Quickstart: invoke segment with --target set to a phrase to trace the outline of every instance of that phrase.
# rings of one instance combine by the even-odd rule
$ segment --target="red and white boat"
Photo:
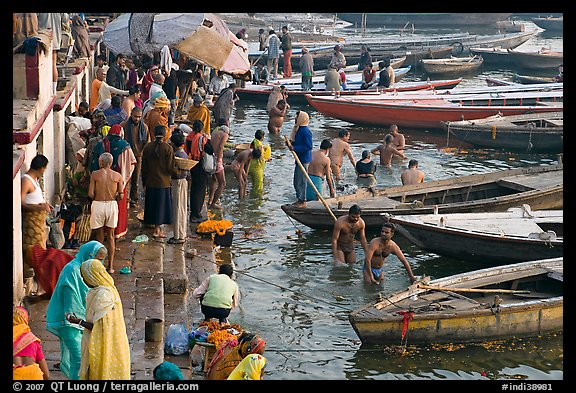
[[[324,115],[353,123],[385,127],[395,124],[401,127],[416,128],[442,129],[442,122],[478,119],[499,114],[506,116],[530,113],[555,112],[563,110],[563,102],[541,101],[537,96],[531,104],[525,95],[521,100],[517,98],[513,100],[514,104],[502,100],[502,95],[496,100],[490,100],[485,103],[480,100],[463,95],[451,97],[436,95],[424,94],[420,97],[403,97],[399,94],[397,99],[358,99],[343,97],[322,97],[306,93],[305,97],[313,108]]]
[[[383,92],[394,92],[428,90],[434,89],[439,90],[451,89],[457,86],[462,80],[461,77],[456,79],[448,79],[424,81],[404,82],[400,82],[389,88],[385,88],[362,90],[357,89],[351,90],[346,90],[339,92],[340,96],[379,96]],[[272,85],[260,85],[246,84],[246,87],[237,89],[236,94],[243,100],[250,100],[267,101],[273,87]],[[305,94],[313,93],[316,96],[333,96],[335,93],[331,91],[319,90],[304,91],[293,86],[286,85],[289,104],[300,103],[306,104]]]

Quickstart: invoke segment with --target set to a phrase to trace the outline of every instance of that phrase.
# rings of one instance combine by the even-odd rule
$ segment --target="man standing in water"
[[[343,164],[344,156],[348,156],[353,167],[355,169],[356,165],[354,157],[353,157],[349,143],[350,136],[350,132],[346,130],[341,130],[339,133],[339,137],[332,141],[332,146],[329,151],[328,155],[331,161],[331,169],[336,181],[339,181],[341,178],[341,168]]]
[[[398,245],[392,240],[395,230],[395,224],[387,222],[382,225],[380,236],[371,240],[365,253],[365,261],[363,270],[364,282],[367,283],[381,284],[384,280],[384,264],[386,257],[392,254],[396,255],[399,260],[403,263],[409,276],[411,283],[416,282],[416,277],[414,276],[409,263]]]
[[[424,176],[425,176],[424,172],[418,169],[418,161],[415,159],[411,159],[408,165],[408,169],[405,169],[401,174],[401,180],[403,185],[408,185],[422,183],[424,182]]]
[[[285,119],[286,113],[290,106],[287,103],[284,99],[280,99],[276,105],[270,109],[269,113],[268,130],[270,133],[279,134]]]
[[[392,164],[391,166],[393,156],[397,156],[403,159],[407,158],[405,155],[394,147],[394,139],[391,134],[387,134],[384,139],[384,143],[371,151],[372,154],[380,154],[380,165],[384,167],[391,168]]]
[[[349,209],[348,215],[342,216],[338,218],[334,226],[332,237],[332,248],[335,264],[344,263],[352,264],[356,262],[355,247],[355,237],[358,232],[360,236],[360,241],[363,249],[366,255],[369,246],[365,234],[365,223],[361,217],[361,208],[357,205],[352,205]]]

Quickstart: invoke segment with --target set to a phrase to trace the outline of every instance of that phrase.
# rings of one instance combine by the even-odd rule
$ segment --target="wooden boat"
[[[429,74],[455,74],[453,73],[462,74],[476,72],[480,69],[484,61],[482,57],[475,55],[471,57],[453,57],[446,59],[422,59],[421,63],[425,72]]]
[[[433,89],[438,90],[451,89],[457,86],[462,80],[461,77],[456,79],[448,79],[424,81],[406,82],[400,82],[389,88],[378,88],[374,87],[366,90],[361,90],[357,89],[351,90],[345,90],[340,92],[340,96],[363,95],[371,94],[378,95],[382,92],[395,92],[425,90]],[[240,99],[245,100],[250,100],[267,101],[272,89],[272,85],[255,85],[247,83],[244,88],[238,88],[236,92]],[[334,95],[334,92],[314,88],[310,91],[304,91],[300,89],[295,85],[288,85],[286,88],[288,92],[288,100],[290,104],[308,104],[304,94],[312,94],[320,96],[329,96]]]
[[[512,64],[512,63],[508,55],[508,50],[499,46],[497,47],[471,47],[470,51],[472,55],[481,56],[484,60],[485,64],[491,64],[508,65]]]
[[[343,20],[360,26],[363,22],[363,16],[365,16],[364,22],[366,27],[405,26],[412,24],[417,27],[425,26],[429,27],[433,26],[437,27],[456,26],[485,25],[490,25],[499,20],[505,20],[513,13],[364,13],[337,13],[338,18]]]
[[[539,27],[548,31],[563,31],[563,15],[558,17],[537,17],[531,18],[531,21]]]
[[[487,77],[485,78],[487,85],[492,87],[495,86],[508,86],[515,85],[518,83],[510,81],[506,81],[501,79],[489,77]]]
[[[348,214],[348,210],[355,203],[362,207],[362,217],[368,228],[379,229],[383,223],[382,212],[395,215],[418,214],[431,214],[437,209],[439,214],[503,211],[511,207],[528,204],[535,210],[556,209],[563,209],[563,164],[502,170],[483,174],[462,176],[410,185],[394,186],[381,189],[369,188],[360,188],[353,194],[323,199],[336,217]],[[291,218],[313,229],[333,229],[334,220],[321,201],[308,201],[305,207],[295,207],[289,204],[281,205],[282,210]]]
[[[527,114],[511,116],[494,115],[483,119],[443,122],[443,127],[449,134],[457,139],[479,147],[493,148],[527,152],[531,153],[538,152],[563,152],[563,112],[549,113]]]
[[[508,103],[498,104],[476,105],[468,99],[468,104],[457,102],[453,102],[445,97],[427,98],[403,98],[385,100],[379,99],[361,99],[357,100],[352,97],[315,96],[311,94],[305,94],[308,103],[316,110],[324,115],[357,124],[367,124],[386,127],[395,124],[401,127],[412,128],[442,129],[442,121],[448,121],[469,120],[483,118],[501,113],[506,116],[530,113],[555,112],[563,111],[563,102],[538,102],[532,105],[525,100],[518,104],[512,105]],[[502,97],[494,96],[494,101],[502,102]],[[554,91],[541,94],[555,96]],[[532,99],[539,100],[537,95],[533,95]],[[522,101],[521,94],[517,101]]]
[[[467,343],[506,339],[516,337],[527,337],[563,331],[563,257],[560,257],[491,267],[441,278],[416,282],[405,289],[360,307],[349,314],[349,321],[363,344],[383,344],[406,345],[406,341],[412,344]]]
[[[537,51],[526,51],[508,50],[510,60],[518,67],[525,69],[535,69],[539,70],[548,69],[556,69],[563,64],[563,52],[554,51],[544,48]]]
[[[518,207],[511,208],[504,212],[488,212],[412,215],[389,215],[388,220],[396,225],[396,231],[419,248],[439,255],[461,259],[500,264],[558,257],[563,256],[563,210],[543,210],[533,211],[528,204]]]
[[[557,83],[557,79],[555,77],[551,77],[535,76],[525,75],[515,74],[514,76],[514,80],[519,83],[524,84],[532,84],[553,83]]]

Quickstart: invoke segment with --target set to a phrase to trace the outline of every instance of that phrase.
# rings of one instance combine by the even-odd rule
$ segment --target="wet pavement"
[[[167,235],[166,239],[157,240],[152,237],[153,228],[144,226],[137,218],[138,209],[129,208],[129,228],[125,239],[116,242],[115,271],[112,275],[121,297],[131,352],[132,380],[151,380],[154,367],[166,360],[177,364],[181,369],[186,379],[202,379],[203,375],[198,367],[192,368],[189,353],[179,356],[164,354],[164,339],[171,324],[185,323],[188,329],[203,320],[198,301],[191,297],[192,292],[207,276],[216,272],[216,261],[214,255],[212,238],[195,235],[196,224],[189,224],[188,237],[185,243],[173,245],[165,243],[172,234],[171,226],[165,224],[164,229]],[[67,380],[66,376],[58,368],[60,357],[60,346],[58,338],[46,330],[45,319],[48,300],[26,297],[23,302],[30,314],[30,329],[41,339],[44,354],[53,380]],[[163,320],[164,334],[160,342],[145,342],[145,325],[147,317]],[[146,235],[149,241],[138,243],[132,242],[138,235]],[[120,269],[129,266],[132,273],[126,274],[120,273]],[[64,250],[74,255],[76,250]]]

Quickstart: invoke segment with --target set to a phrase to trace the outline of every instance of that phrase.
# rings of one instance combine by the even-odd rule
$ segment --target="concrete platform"
[[[172,235],[171,226],[165,226],[166,239],[156,240],[151,237],[153,229],[143,226],[136,217],[138,210],[134,208],[129,208],[129,227],[126,239],[116,242],[115,268],[116,272],[112,274],[121,297],[131,352],[132,380],[151,380],[154,367],[166,360],[179,365],[186,379],[202,379],[202,374],[193,373],[188,354],[177,356],[164,354],[164,339],[170,324],[185,323],[188,329],[203,320],[198,301],[191,297],[192,292],[209,274],[213,274],[217,269],[211,239],[198,236],[194,233],[196,224],[190,224],[187,241],[183,244],[171,245],[164,242]],[[24,303],[30,314],[30,328],[42,341],[43,349],[53,380],[67,380],[66,376],[59,370],[60,352],[59,340],[46,330],[45,319],[48,301],[26,296]],[[145,342],[145,322],[147,318],[161,318],[164,322],[164,336],[162,342]],[[132,243],[133,238],[142,234],[148,235],[149,241],[144,243]],[[132,274],[122,274],[118,271],[125,266],[130,266]],[[74,254],[76,250],[64,250]]]

